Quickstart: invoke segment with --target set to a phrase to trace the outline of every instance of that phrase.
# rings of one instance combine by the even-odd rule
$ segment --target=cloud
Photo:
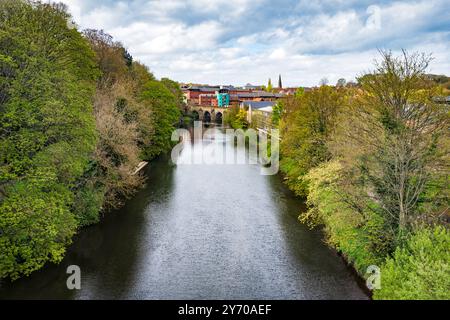
[[[217,45],[217,41],[223,32],[221,25],[214,21],[208,21],[191,26],[176,22],[170,22],[166,24],[157,24],[141,22],[135,23],[125,27],[111,28],[110,32],[129,47],[131,52],[137,55],[146,55],[174,53],[180,51],[185,52],[207,50]]]
[[[103,29],[125,45],[135,58],[147,64],[158,77],[170,77],[178,81],[228,84],[265,83],[269,77],[275,79],[281,72],[284,85],[315,85],[325,76],[332,83],[343,76],[349,80],[371,67],[374,58],[378,56],[377,49],[388,49],[432,52],[435,58],[430,68],[434,73],[444,73],[450,70],[449,42],[450,38],[450,17],[446,14],[448,5],[446,0],[411,1],[327,0],[310,1],[302,0],[217,0],[169,1],[147,0],[115,1],[61,0],[69,5],[70,10],[80,27]]]
[[[273,59],[274,60],[278,60],[285,59],[286,57],[286,53],[284,49],[282,48],[278,48],[280,49],[276,49],[270,54],[269,58]]]

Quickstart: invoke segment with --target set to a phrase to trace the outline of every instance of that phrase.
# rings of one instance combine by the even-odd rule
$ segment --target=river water
[[[64,259],[59,265],[50,264],[41,270],[12,283],[5,281],[0,286],[0,299],[52,299],[368,299],[357,280],[338,255],[324,244],[322,232],[310,230],[298,222],[297,216],[306,207],[284,185],[280,176],[261,176],[259,166],[254,164],[183,164],[173,165],[167,155],[151,163],[146,170],[148,184],[121,209],[106,214],[100,223],[82,230],[75,238]],[[180,159],[188,159],[198,151],[193,147],[224,144],[222,139],[186,141]],[[81,270],[81,290],[68,290],[66,286],[66,270],[69,265],[78,265]],[[245,148],[234,147],[236,154],[245,152]]]

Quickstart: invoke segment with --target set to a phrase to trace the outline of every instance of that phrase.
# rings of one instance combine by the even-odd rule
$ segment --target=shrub
[[[64,186],[57,183],[56,174],[49,172],[43,172],[37,177],[28,179],[16,184],[8,190],[8,197],[0,203],[1,218],[0,223],[0,278],[8,276],[15,280],[22,275],[27,275],[36,270],[40,269],[47,261],[58,262],[62,260],[65,248],[71,241],[76,229],[76,222],[69,207],[72,202],[72,195]]]
[[[370,265],[379,263],[384,259],[385,252],[377,252],[373,250],[377,243],[379,231],[382,227],[382,220],[376,215],[367,213],[363,215],[352,208],[344,201],[338,183],[341,178],[340,173],[342,168],[338,161],[332,161],[321,165],[311,171],[306,177],[308,184],[308,191],[307,204],[310,209],[306,212],[301,214],[299,218],[302,222],[307,223],[311,228],[323,224],[328,244],[342,253],[355,267],[361,274],[365,274],[366,268]]]
[[[388,258],[381,269],[381,289],[374,292],[374,299],[450,299],[450,234],[449,230],[441,226],[433,228],[427,228],[419,230],[410,236],[404,245],[396,249],[392,258]]]

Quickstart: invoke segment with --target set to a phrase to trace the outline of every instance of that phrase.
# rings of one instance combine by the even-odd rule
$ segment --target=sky
[[[124,45],[134,58],[147,65],[157,78],[167,77],[180,82],[190,83],[243,85],[250,83],[255,85],[266,84],[270,77],[275,86],[281,73],[284,86],[316,86],[325,78],[332,85],[341,77],[349,81],[373,68],[374,61],[379,58],[379,50],[391,50],[396,53],[403,49],[431,54],[434,58],[428,71],[432,73],[450,75],[450,0],[398,1],[334,0],[180,0],[139,0],[125,1],[103,0],[59,0],[67,4],[80,30],[85,28],[102,29]]]

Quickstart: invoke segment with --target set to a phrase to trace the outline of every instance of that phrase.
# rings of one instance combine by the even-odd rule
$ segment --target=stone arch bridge
[[[217,123],[222,124],[223,122],[224,116],[228,111],[226,108],[214,106],[190,106],[190,112],[195,115],[194,116],[196,120],[200,120],[206,123]]]

